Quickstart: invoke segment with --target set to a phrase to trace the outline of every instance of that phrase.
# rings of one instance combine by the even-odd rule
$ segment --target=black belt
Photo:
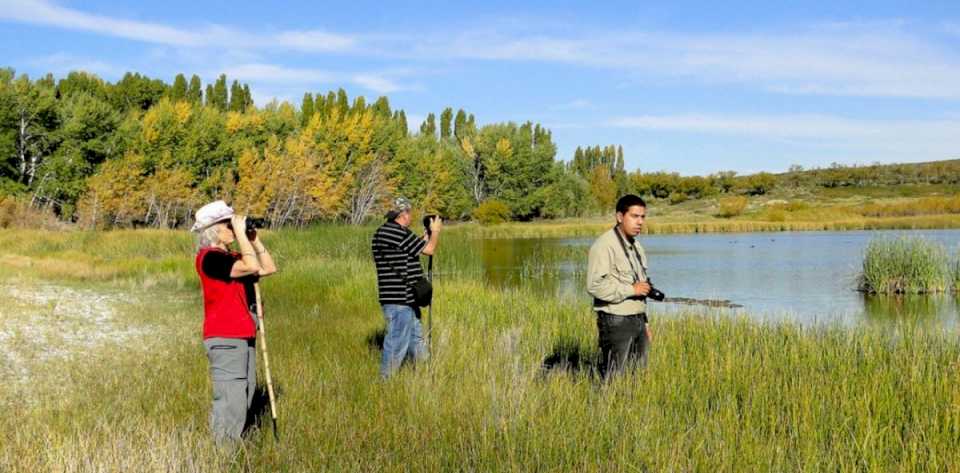
[[[624,317],[631,318],[641,318],[644,323],[648,323],[648,318],[646,313],[644,312],[633,314],[624,315],[614,314],[602,311],[596,311],[600,314],[608,316]]]

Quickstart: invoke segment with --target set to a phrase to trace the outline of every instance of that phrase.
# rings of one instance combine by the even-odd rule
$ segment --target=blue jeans
[[[386,325],[386,330],[381,361],[380,374],[383,379],[388,378],[402,363],[406,358],[415,361],[426,360],[429,356],[428,350],[423,338],[421,323],[412,307],[402,305],[384,304],[382,309]]]

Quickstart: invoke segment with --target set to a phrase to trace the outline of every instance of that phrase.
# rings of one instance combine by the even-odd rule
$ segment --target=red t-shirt
[[[215,248],[204,248],[197,253],[195,264],[203,288],[204,310],[203,338],[221,337],[228,338],[256,338],[256,324],[251,313],[250,301],[255,304],[253,295],[248,296],[247,285],[251,286],[256,277],[231,278],[230,273],[233,263],[239,259],[240,255]]]

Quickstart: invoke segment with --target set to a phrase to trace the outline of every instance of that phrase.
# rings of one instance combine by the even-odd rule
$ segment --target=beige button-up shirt
[[[635,279],[635,270],[638,281],[646,281],[647,260],[644,250],[635,240],[631,242],[624,235],[624,242],[628,248],[626,256],[617,236],[613,228],[599,236],[590,249],[587,274],[587,292],[594,297],[593,310],[616,315],[635,315],[646,311],[645,301],[630,297],[634,295],[633,283]],[[637,250],[635,254],[633,247]]]

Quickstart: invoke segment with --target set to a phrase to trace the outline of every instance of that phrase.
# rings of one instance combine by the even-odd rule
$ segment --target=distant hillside
[[[834,165],[830,167],[804,170],[797,165],[789,171],[775,175],[780,184],[796,186],[842,187],[849,186],[879,186],[909,184],[960,184],[960,159],[914,163],[857,165],[851,166]]]

